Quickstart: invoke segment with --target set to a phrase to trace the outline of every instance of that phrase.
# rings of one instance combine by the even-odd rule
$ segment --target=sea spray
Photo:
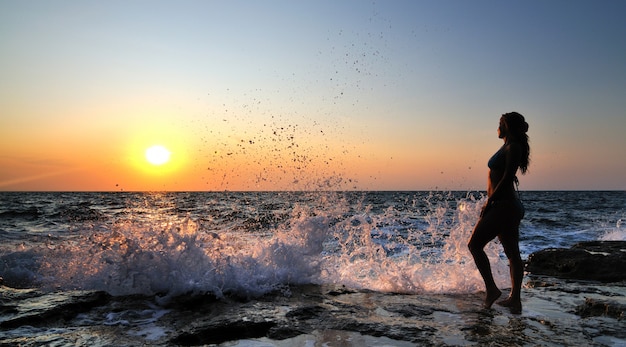
[[[276,206],[277,215],[267,214],[250,217],[254,207],[245,213],[234,209],[226,213],[222,201],[209,201],[205,203],[220,205],[221,213],[232,214],[231,221],[219,229],[213,224],[207,224],[208,216],[173,218],[169,207],[159,204],[162,213],[149,213],[150,206],[143,208],[141,218],[128,216],[113,223],[84,225],[84,229],[75,232],[76,236],[61,242],[50,242],[42,253],[40,282],[50,288],[104,290],[114,295],[142,294],[169,297],[193,293],[210,293],[219,297],[228,294],[250,297],[285,288],[294,284],[339,284],[354,288],[388,292],[411,293],[460,293],[481,290],[483,285],[466,245],[484,199],[470,195],[459,200],[433,195],[422,197],[423,201],[397,202],[381,209],[365,202],[364,196],[335,192],[314,192],[296,196],[288,208]],[[501,247],[494,241],[487,248],[498,285],[508,285],[508,271],[501,255]]]
[[[319,264],[323,235],[328,229],[325,216],[313,216],[296,205],[292,216],[277,228],[252,230],[246,230],[243,226],[250,224],[249,219],[238,217],[240,229],[230,225],[219,232],[203,229],[201,222],[188,217],[180,219],[172,218],[170,214],[162,215],[153,214],[148,218],[127,218],[112,225],[109,229],[100,227],[80,230],[77,237],[68,242],[51,243],[41,252],[45,254],[40,271],[43,285],[64,289],[91,289],[104,290],[115,295],[143,294],[147,295],[162,294],[170,296],[186,293],[211,293],[219,297],[227,293],[248,296],[257,296],[289,284],[310,283],[319,271],[315,265]]]
[[[618,219],[613,228],[608,228],[600,238],[600,240],[607,241],[626,241],[626,229],[624,225],[622,218]]]
[[[416,220],[398,220],[394,208],[389,208],[381,214],[373,214],[366,208],[364,213],[347,218],[337,225],[335,230],[338,252],[331,252],[326,257],[324,282],[340,283],[351,287],[386,292],[411,293],[455,293],[472,292],[482,289],[483,285],[466,245],[481,208],[484,201],[470,196],[450,205],[447,199],[437,199],[431,195],[426,198],[424,211],[415,211],[415,215],[421,218]],[[502,261],[501,248],[495,241],[486,247],[486,251],[491,260],[495,278],[499,285],[506,286],[508,281],[506,264]]]

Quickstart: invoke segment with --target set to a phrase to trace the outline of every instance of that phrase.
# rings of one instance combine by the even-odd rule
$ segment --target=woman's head
[[[530,150],[529,145],[529,139],[527,134],[529,126],[524,117],[519,112],[510,112],[502,115],[501,120],[501,129],[500,127],[501,134],[506,136],[508,140],[513,140],[521,143],[523,149],[522,158],[520,164],[520,169],[523,175],[526,173],[528,167]]]
[[[502,115],[502,119],[506,125],[507,131],[510,135],[517,137],[522,137],[528,132],[529,126],[524,117],[520,113],[516,112],[510,112]]]

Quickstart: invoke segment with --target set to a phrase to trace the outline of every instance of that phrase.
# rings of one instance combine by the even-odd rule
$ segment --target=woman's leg
[[[481,217],[474,230],[468,244],[468,247],[474,259],[474,261],[484,281],[486,289],[485,307],[490,308],[495,301],[500,297],[501,293],[494,281],[489,260],[484,250],[487,243],[494,239],[497,234],[496,228],[497,224],[492,223],[496,220],[494,213],[487,213],[485,216]]]
[[[509,260],[511,281],[512,287],[510,297],[497,303],[501,305],[509,308],[512,313],[521,313],[522,309],[521,298],[521,289],[523,278],[524,268],[519,249],[519,223],[509,232],[502,233],[498,236],[504,249],[505,254]]]

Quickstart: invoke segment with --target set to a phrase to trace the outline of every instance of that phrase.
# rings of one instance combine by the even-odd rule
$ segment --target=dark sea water
[[[219,298],[229,297],[254,298],[273,292],[289,293],[290,287],[304,285],[339,285],[359,291],[409,295],[452,295],[475,294],[484,288],[467,249],[466,244],[485,198],[480,192],[236,192],[110,193],[0,192],[0,274],[6,287],[41,290],[45,292],[68,293],[78,290],[103,291],[116,297],[139,295],[152,301],[152,317],[167,313],[158,309],[180,295],[213,295]],[[626,192],[529,191],[520,193],[527,212],[520,229],[523,258],[535,251],[550,247],[568,247],[583,240],[626,240]],[[21,345],[39,345],[48,330],[21,328],[0,330],[0,341],[14,341],[19,334]],[[508,267],[499,244],[492,242],[487,249],[498,284],[505,289],[509,286]],[[107,312],[100,323],[124,327],[123,319],[115,319],[116,312]],[[167,328],[159,333],[141,335],[137,341],[158,342]],[[3,305],[10,305],[10,298],[3,298]],[[151,324],[158,319],[147,319]]]

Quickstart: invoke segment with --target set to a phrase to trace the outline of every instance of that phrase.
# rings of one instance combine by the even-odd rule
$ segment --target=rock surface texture
[[[626,281],[626,241],[592,241],[577,244],[570,248],[550,248],[533,253],[529,257],[526,270],[533,274],[551,276],[560,278],[582,280],[597,281],[606,283]]]

